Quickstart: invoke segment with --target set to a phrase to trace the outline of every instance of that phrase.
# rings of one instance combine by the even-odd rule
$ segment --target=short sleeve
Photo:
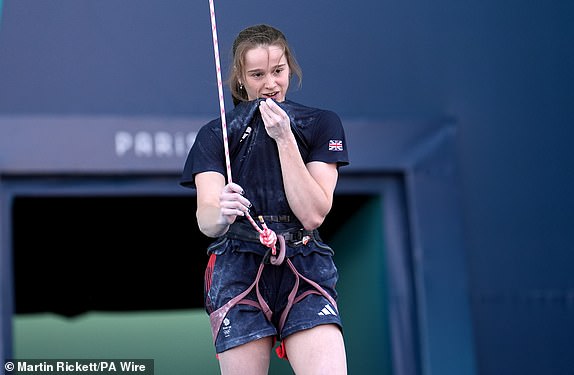
[[[344,166],[349,164],[349,160],[345,132],[340,118],[335,112],[331,111],[325,110],[318,119],[314,127],[313,135],[310,152],[308,157],[308,161],[320,161],[328,163],[336,163],[339,167]]]
[[[209,171],[214,171],[225,175],[226,172],[224,152],[221,129],[216,123],[212,121],[204,126],[200,129],[194,142],[189,152],[185,163],[180,181],[180,185],[191,188],[195,188],[195,176],[199,173]]]

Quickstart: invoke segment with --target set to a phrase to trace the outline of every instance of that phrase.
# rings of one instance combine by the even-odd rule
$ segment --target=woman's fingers
[[[272,138],[276,139],[287,133],[290,129],[290,120],[286,112],[276,103],[272,99],[268,99],[260,102],[260,112],[266,128],[267,132]]]
[[[220,196],[220,202],[221,214],[229,217],[227,221],[232,222],[235,218],[235,216],[245,216],[245,213],[249,211],[249,207],[251,207],[251,204],[249,200],[243,196],[244,191],[240,186],[234,183],[230,183],[225,186]]]
[[[267,99],[260,102],[260,110],[263,116],[272,119],[284,119],[288,118],[286,113],[276,102],[271,99]]]
[[[239,185],[235,183],[231,182],[224,186],[223,191],[225,193],[237,193],[242,194],[244,193],[243,188]]]

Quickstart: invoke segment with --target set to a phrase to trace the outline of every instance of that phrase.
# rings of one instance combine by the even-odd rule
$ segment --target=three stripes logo
[[[335,310],[328,304],[326,304],[324,308],[318,313],[319,316],[323,316],[332,315],[337,316],[337,314]]]

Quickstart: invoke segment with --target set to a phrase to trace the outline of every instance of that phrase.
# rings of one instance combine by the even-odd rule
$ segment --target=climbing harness
[[[210,314],[210,318],[213,340],[215,342],[222,323],[225,317],[231,308],[238,304],[247,304],[259,308],[264,314],[267,320],[271,321],[272,317],[272,311],[262,296],[259,287],[259,282],[266,262],[261,262],[258,269],[256,278],[250,286],[244,291],[230,300],[224,305]],[[301,274],[287,257],[285,261],[295,276],[295,283],[288,297],[287,304],[280,317],[278,331],[281,332],[292,306],[311,294],[323,295],[331,304],[337,310],[337,303],[319,284]],[[307,291],[298,296],[296,295],[300,284],[300,280],[303,280],[315,288]],[[246,298],[247,296],[255,287],[256,292],[257,302]],[[215,261],[213,254],[209,261]]]
[[[258,268],[256,277],[252,284],[244,291],[230,300],[218,309],[209,314],[214,343],[216,341],[221,325],[230,309],[237,304],[247,304],[256,307],[261,310],[269,322],[272,318],[272,310],[262,296],[259,287],[259,282],[266,264],[277,266],[282,265],[285,261],[295,276],[295,283],[288,297],[287,304],[280,316],[278,332],[281,332],[292,306],[311,294],[323,295],[336,310],[337,308],[336,301],[317,283],[301,274],[286,255],[286,243],[296,246],[301,244],[306,245],[308,241],[318,237],[317,231],[307,231],[302,229],[288,230],[278,235],[266,225],[265,216],[258,216],[260,227],[247,211],[245,215],[251,225],[257,232],[259,242],[269,248]],[[232,178],[223,90],[215,14],[214,1],[209,0],[210,8],[213,45],[215,60],[223,141],[228,183],[232,183]],[[236,239],[248,241],[257,241],[252,231],[238,230],[240,224],[236,221],[229,229],[225,236],[229,239]],[[301,279],[315,288],[304,292],[297,296]],[[287,358],[283,342],[276,350],[280,358]],[[281,215],[266,216],[270,221],[281,222],[286,219]],[[207,266],[207,270],[213,270],[216,255],[212,253]],[[211,273],[206,271],[207,291],[211,282]],[[257,301],[246,298],[255,289]]]

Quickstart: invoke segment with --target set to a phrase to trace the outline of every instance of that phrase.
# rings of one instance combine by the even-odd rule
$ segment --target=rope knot
[[[264,245],[271,249],[266,257],[270,263],[274,265],[278,265],[282,264],[285,258],[285,241],[282,235],[277,236],[275,232],[267,227],[262,216],[259,216],[259,220],[262,226],[262,230],[253,220],[252,224],[258,231],[260,235],[260,242]],[[279,239],[279,254],[277,254],[277,249],[276,244]]]
[[[260,232],[260,236],[259,238],[261,243],[266,246],[272,249],[272,255],[276,255],[276,247],[277,237],[276,233],[267,227],[265,226],[263,230]]]

